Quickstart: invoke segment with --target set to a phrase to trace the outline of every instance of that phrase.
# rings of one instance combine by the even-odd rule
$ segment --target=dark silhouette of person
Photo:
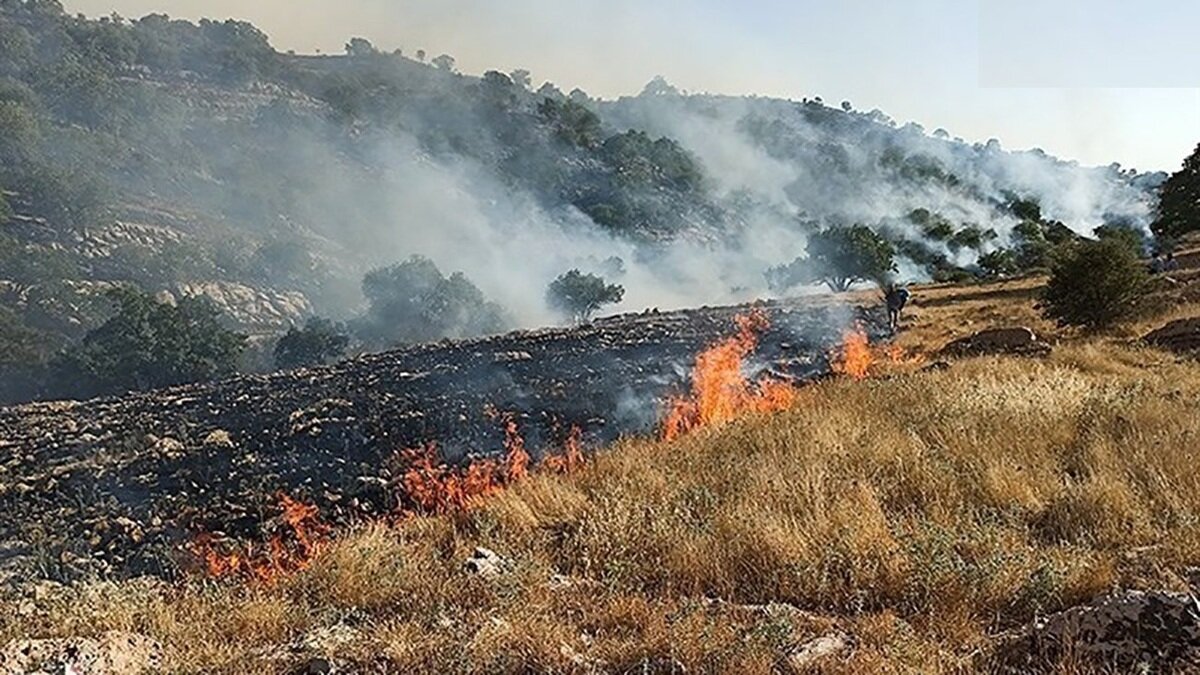
[[[885,291],[885,302],[887,307],[889,320],[889,327],[893,332],[898,330],[900,321],[900,316],[902,311],[909,301],[911,294],[907,288],[897,286],[894,284],[889,284]]]

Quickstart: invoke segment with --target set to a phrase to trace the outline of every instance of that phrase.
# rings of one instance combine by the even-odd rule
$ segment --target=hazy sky
[[[340,52],[349,36],[364,36],[381,48],[452,54],[463,72],[525,68],[532,72],[535,86],[548,79],[567,91],[576,86],[603,98],[635,93],[658,73],[685,90],[790,97],[820,96],[831,105],[849,98],[858,109],[880,108],[901,122],[917,121],[930,130],[940,127],[974,142],[996,137],[1009,149],[1037,148],[1091,165],[1119,161],[1128,168],[1173,170],[1200,140],[1200,71],[1190,30],[1200,23],[1200,3],[1175,0],[805,0],[253,0],[63,0],[68,10],[94,16],[117,12],[132,19],[154,11],[184,18],[242,18],[261,27],[279,50]]]

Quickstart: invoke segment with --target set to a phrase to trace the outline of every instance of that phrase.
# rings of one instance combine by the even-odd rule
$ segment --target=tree
[[[1022,220],[1037,222],[1041,221],[1042,217],[1040,205],[1036,199],[1026,199],[1010,194],[1009,197],[1008,209],[1013,215]]]
[[[174,304],[159,302],[148,294],[129,288],[117,288],[107,294],[116,306],[116,313],[101,326],[89,332],[79,344],[67,349],[55,359],[54,370],[68,394],[89,396],[176,385],[213,379],[235,373],[238,358],[245,345],[245,337],[227,329],[220,323],[220,313],[206,297],[185,297]]]
[[[276,368],[285,369],[322,365],[342,358],[349,344],[349,336],[337,325],[327,319],[314,317],[307,320],[303,328],[299,329],[293,326],[277,342],[273,351]]]
[[[977,263],[981,270],[990,277],[1000,277],[1012,275],[1020,271],[1016,253],[1012,249],[1004,248],[999,248],[979,257]]]
[[[367,57],[377,55],[378,51],[370,41],[361,37],[352,37],[345,46],[345,51],[348,56],[355,57]]]
[[[423,49],[418,49],[416,52],[416,56],[419,62],[424,62],[426,58],[426,51]]]
[[[1115,224],[1107,223],[1094,228],[1093,233],[1099,240],[1114,240],[1140,255],[1144,249],[1145,240],[1141,231],[1125,224]]]
[[[1111,238],[1097,241],[1086,241],[1069,245],[1056,256],[1048,283],[1043,295],[1044,313],[1062,325],[1079,326],[1092,329],[1107,327],[1130,315],[1145,292],[1148,278],[1145,267],[1137,254],[1122,241]]]
[[[432,60],[432,65],[441,70],[449,72],[453,72],[455,67],[456,61],[453,57],[447,54],[443,54],[436,57]]]
[[[893,244],[864,225],[856,225],[851,227],[831,227],[810,235],[807,247],[807,258],[798,258],[791,263],[767,270],[766,277],[771,288],[782,291],[800,284],[818,282],[825,283],[833,292],[845,292],[856,282],[873,281],[881,285],[887,274],[896,270],[894,259],[896,254]]]
[[[525,69],[515,69],[510,73],[510,77],[513,82],[522,88],[527,89],[531,86],[531,74],[529,70]]]
[[[13,214],[12,208],[7,201],[4,193],[2,189],[0,189],[0,224],[3,224],[11,218]]]
[[[1181,169],[1170,176],[1161,188],[1158,216],[1150,227],[1157,237],[1174,240],[1189,232],[1200,230],[1200,144],[1191,155],[1186,158]]]
[[[355,323],[355,330],[364,341],[382,345],[423,342],[446,338],[470,337],[503,331],[510,323],[501,306],[487,300],[483,293],[460,272],[446,277],[431,260],[416,255],[404,262],[370,271],[363,277],[362,290],[369,303],[368,313]]]
[[[555,310],[569,315],[577,322],[586,321],[604,305],[619,303],[624,297],[624,287],[616,284],[607,284],[603,278],[596,275],[583,273],[577,269],[572,269],[552,281],[547,290],[547,302]]]

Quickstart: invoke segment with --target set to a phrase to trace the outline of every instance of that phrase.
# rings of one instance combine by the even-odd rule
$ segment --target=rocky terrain
[[[733,317],[747,307],[727,307],[666,313],[653,312],[607,318],[575,329],[548,329],[473,340],[425,345],[358,358],[331,367],[255,376],[87,402],[53,402],[0,409],[0,557],[13,574],[69,577],[78,573],[171,575],[190,562],[179,547],[197,532],[216,532],[244,538],[258,537],[280,491],[317,503],[324,519],[337,524],[377,516],[396,508],[395,478],[388,469],[399,451],[434,441],[449,460],[502,451],[505,429],[494,413],[510,414],[535,457],[544,448],[557,446],[573,426],[591,446],[654,427],[664,397],[684,390],[695,353],[733,330]],[[810,379],[829,372],[829,350],[840,342],[843,329],[856,317],[876,339],[884,334],[879,316],[849,307],[762,304],[771,320],[750,366],[775,378]]]

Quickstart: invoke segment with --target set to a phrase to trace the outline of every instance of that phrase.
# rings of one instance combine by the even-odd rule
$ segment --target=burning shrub
[[[586,274],[577,269],[573,269],[557,277],[549,286],[547,292],[547,302],[553,309],[569,315],[577,322],[586,321],[605,304],[619,303],[625,294],[623,286],[616,284],[607,284],[602,277],[592,274]]]
[[[1110,239],[1085,242],[1067,248],[1054,263],[1051,276],[1044,293],[1043,300],[1045,314],[1062,325],[1080,326],[1093,329],[1107,327],[1132,314],[1147,285],[1147,274],[1142,262],[1134,251],[1120,240]]]

